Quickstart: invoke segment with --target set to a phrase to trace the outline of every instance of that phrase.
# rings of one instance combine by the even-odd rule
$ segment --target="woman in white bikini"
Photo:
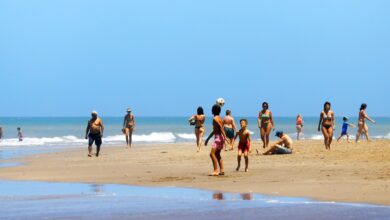
[[[324,105],[324,110],[321,112],[318,127],[318,131],[320,131],[320,127],[322,126],[322,128],[321,128],[324,138],[324,143],[327,150],[330,150],[330,146],[332,141],[333,136],[333,132],[335,125],[335,120],[334,113],[335,112],[331,111],[331,106],[330,102],[325,102]]]
[[[368,116],[365,110],[367,107],[368,106],[364,103],[362,104],[361,105],[359,114],[358,125],[358,130],[356,136],[356,141],[357,143],[359,139],[362,134],[364,134],[366,137],[367,141],[371,141],[369,140],[368,131],[368,127],[366,123],[366,119],[370,121],[375,124],[375,121]]]

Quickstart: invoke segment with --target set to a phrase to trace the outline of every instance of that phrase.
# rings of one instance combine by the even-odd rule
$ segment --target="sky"
[[[390,76],[390,0],[347,0],[245,1],[190,1],[176,0],[152,1],[46,0],[0,0],[0,116],[88,116],[92,110],[97,110],[101,116],[122,116],[129,105],[137,116],[186,116],[194,114],[198,106],[203,106],[209,115],[216,98],[222,97],[227,101],[224,108],[232,110],[234,116],[257,116],[263,101],[267,101],[274,116],[294,116],[299,113],[305,116],[319,116],[325,101],[330,101],[336,115],[356,116],[362,101],[368,104],[367,112],[373,116],[390,116],[389,88]]]

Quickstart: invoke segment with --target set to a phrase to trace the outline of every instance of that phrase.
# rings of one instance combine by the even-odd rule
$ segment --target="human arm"
[[[335,116],[333,110],[331,114],[332,118],[332,124],[334,131],[336,129]]]
[[[126,127],[127,121],[127,114],[124,118],[123,123],[123,129],[127,128]]]
[[[320,116],[320,117],[318,125],[318,133],[320,130],[320,126],[322,122],[323,118],[323,115],[321,111]]]
[[[88,121],[86,131],[85,138],[86,140],[90,129],[90,121]]]
[[[102,137],[103,137],[104,129],[104,125],[101,119],[100,122],[100,128],[101,134],[100,132],[101,136]]]
[[[258,128],[262,127],[261,126],[261,112],[260,110],[259,114],[257,122],[258,122]]]
[[[364,113],[366,118],[368,118],[366,119],[375,124],[376,122],[372,119],[365,113]]]
[[[273,130],[275,130],[274,121],[273,122],[272,112],[270,111],[269,110],[270,122],[272,126]]]
[[[209,140],[214,134],[214,129],[210,134],[205,141],[205,146],[207,146]]]
[[[350,126],[354,128],[357,127],[353,124],[349,123],[347,123],[349,127]]]

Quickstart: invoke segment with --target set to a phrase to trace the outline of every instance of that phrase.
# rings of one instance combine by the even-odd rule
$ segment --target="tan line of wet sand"
[[[296,154],[288,155],[255,156],[253,152],[250,156],[249,173],[243,172],[243,158],[240,172],[236,172],[236,150],[222,153],[225,166],[225,176],[212,177],[207,175],[213,171],[209,154],[210,147],[203,147],[201,152],[197,154],[195,144],[176,144],[135,146],[130,150],[124,147],[107,147],[103,146],[100,157],[88,158],[86,148],[82,150],[78,149],[64,152],[35,155],[25,158],[12,160],[26,163],[18,167],[0,168],[0,178],[19,180],[32,180],[61,182],[112,183],[147,186],[165,186],[188,187],[234,192],[252,192],[275,195],[308,197],[326,201],[341,201],[390,205],[390,140],[377,140],[372,142],[350,143],[343,141],[333,143],[331,151],[325,151],[322,141],[303,141],[295,142]],[[253,149],[260,148],[260,142],[253,143]]]

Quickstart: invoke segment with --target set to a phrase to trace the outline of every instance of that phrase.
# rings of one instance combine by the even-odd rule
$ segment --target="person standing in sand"
[[[324,109],[320,114],[320,118],[318,126],[318,131],[322,131],[324,138],[324,143],[327,150],[330,150],[330,147],[332,142],[333,136],[333,132],[335,125],[335,118],[334,113],[335,112],[331,111],[331,106],[330,102],[325,102],[324,105]]]
[[[226,137],[223,127],[223,121],[221,117],[219,116],[221,111],[221,107],[217,104],[215,104],[212,108],[212,114],[214,115],[213,122],[213,130],[207,138],[205,142],[205,146],[207,146],[209,140],[214,134],[214,142],[211,149],[210,155],[212,162],[214,170],[213,171],[210,175],[213,176],[224,175],[224,168],[223,161],[221,157],[221,152],[223,148],[225,143]],[[220,172],[218,172],[218,171],[218,166],[219,164]]]
[[[297,136],[297,140],[301,139],[300,138],[300,134],[303,133],[303,122],[304,124],[303,117],[299,114],[298,113],[296,120],[296,126]]]
[[[340,136],[337,138],[337,142],[344,136],[346,136],[348,144],[349,143],[350,143],[348,131],[348,127],[354,127],[352,128],[356,127],[352,124],[348,123],[348,117],[343,117],[343,122]]]
[[[197,114],[189,118],[189,120],[190,124],[195,126],[194,132],[195,132],[197,148],[197,152],[200,152],[204,134],[205,133],[205,129],[204,125],[205,121],[205,117],[203,108],[199,106],[197,109]]]
[[[369,141],[370,141],[368,133],[368,127],[366,123],[366,119],[375,124],[376,122],[368,116],[366,112],[367,104],[363,103],[360,108],[358,122],[358,130],[356,136],[356,143],[358,142],[361,135],[363,134],[366,136],[366,140]]]
[[[123,129],[122,130],[125,135],[126,139],[126,143],[129,148],[131,148],[132,140],[132,136],[135,126],[135,118],[133,114],[130,112],[132,112],[131,108],[127,108],[127,113],[124,117],[123,125]]]
[[[97,148],[96,155],[96,157],[98,157],[100,152],[100,148],[102,143],[102,139],[104,130],[104,126],[102,120],[98,117],[98,113],[96,111],[92,111],[91,115],[92,117],[88,122],[87,126],[86,131],[85,139],[88,139],[88,148],[89,154],[88,152],[88,157],[92,157],[92,146],[94,142]]]
[[[269,137],[271,130],[274,126],[274,122],[273,120],[272,113],[269,109],[269,106],[267,102],[263,102],[262,104],[262,108],[264,108],[259,112],[258,121],[258,126],[260,130],[260,136],[262,140],[263,144],[263,148],[264,148],[268,147],[269,141]]]
[[[237,129],[235,124],[234,119],[231,115],[231,111],[230,110],[226,110],[226,115],[223,121],[224,130],[226,135],[227,140],[227,144],[225,144],[225,151],[227,151],[227,146],[230,145],[230,146],[229,150],[233,150],[234,146],[233,140],[235,136],[235,132],[237,132]]]
[[[267,150],[263,153],[263,155],[280,154],[290,154],[293,152],[292,143],[293,143],[291,138],[286,134],[283,133],[283,131],[277,131],[275,136],[279,137],[281,139],[273,145]],[[259,152],[256,153],[259,154]]]
[[[241,129],[238,131],[234,138],[235,141],[237,137],[239,137],[238,152],[237,157],[237,161],[238,165],[237,166],[236,171],[239,171],[241,162],[241,157],[243,152],[245,160],[245,172],[249,172],[248,171],[249,160],[248,155],[251,150],[251,141],[250,132],[246,129],[248,123],[246,119],[241,119],[240,122]]]

